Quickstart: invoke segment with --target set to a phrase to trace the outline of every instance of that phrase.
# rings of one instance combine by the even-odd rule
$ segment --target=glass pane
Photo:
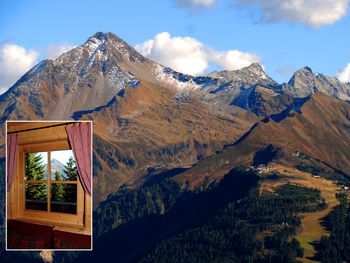
[[[77,170],[75,161],[73,155],[72,150],[63,150],[61,151],[52,151],[51,154],[51,180],[67,180],[76,181],[77,179]]]
[[[26,183],[25,186],[25,196],[26,200],[25,204],[25,208],[28,209],[38,210],[47,211],[47,184],[41,183]]]
[[[38,152],[34,153],[26,153],[25,156],[25,180],[47,180],[47,152]]]
[[[76,214],[77,206],[77,185],[75,184],[64,184],[52,183],[51,186],[51,212],[59,212],[63,213]]]

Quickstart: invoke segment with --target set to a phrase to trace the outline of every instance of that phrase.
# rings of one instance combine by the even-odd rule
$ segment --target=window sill
[[[58,230],[60,231],[74,233],[78,234],[89,235],[89,236],[91,235],[91,231],[88,229],[82,228],[68,227],[56,226],[55,225],[54,230]]]
[[[25,222],[38,224],[50,226],[55,228],[63,228],[67,230],[61,230],[69,232],[68,230],[74,231],[79,231],[77,232],[77,233],[87,232],[83,224],[75,224],[60,222],[55,221],[51,220],[40,219],[28,217],[18,217],[20,218],[16,218],[16,220],[23,221]],[[89,233],[90,234],[91,234],[90,230]],[[83,231],[81,232],[79,232],[80,231]]]

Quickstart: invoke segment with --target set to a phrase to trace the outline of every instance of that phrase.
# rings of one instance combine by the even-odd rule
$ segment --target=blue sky
[[[63,164],[66,164],[71,156],[72,158],[73,156],[72,150],[61,150],[59,151],[52,151],[51,154],[51,159],[55,159],[59,161]],[[42,156],[42,162],[45,164],[47,164],[47,152],[42,152],[38,153]]]
[[[0,88],[4,90],[17,78],[32,66],[46,57],[54,57],[72,47],[84,43],[88,37],[99,31],[115,33],[133,46],[139,44],[139,50],[150,57],[164,64],[174,65],[178,71],[182,64],[174,64],[173,58],[163,50],[156,50],[157,34],[167,31],[167,41],[176,48],[177,43],[184,44],[183,48],[194,48],[198,52],[199,68],[196,72],[207,73],[214,69],[234,69],[243,65],[249,61],[256,60],[265,66],[267,73],[280,82],[289,80],[293,71],[307,65],[315,71],[334,76],[343,70],[343,81],[350,81],[350,65],[348,72],[344,70],[350,62],[350,36],[349,32],[350,20],[348,12],[349,0],[274,0],[270,1],[258,0],[160,0],[146,1],[142,0],[114,1],[101,0],[97,1],[17,1],[1,0],[0,5],[0,75]],[[146,40],[151,40],[152,51],[147,50]],[[235,54],[229,54],[229,50],[237,50]],[[237,58],[242,58],[242,63],[237,63]],[[181,56],[187,56],[179,51]]]

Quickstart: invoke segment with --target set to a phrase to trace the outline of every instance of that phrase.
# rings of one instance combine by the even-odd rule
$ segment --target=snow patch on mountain
[[[153,70],[155,76],[157,80],[161,82],[166,84],[166,85],[174,87],[180,90],[191,89],[191,90],[195,90],[200,89],[201,86],[196,84],[193,80],[192,78],[188,77],[188,75],[180,74],[180,78],[178,74],[177,77],[173,77],[176,72],[171,70],[171,69],[165,67],[158,64],[155,64]]]
[[[98,33],[96,34],[90,38],[88,40],[83,46],[85,46],[87,49],[89,53],[89,56],[91,56],[91,54],[95,53],[97,49],[99,49],[106,41],[106,39],[104,35],[98,35]]]
[[[165,67],[159,64],[154,64],[153,69],[153,73],[158,81],[162,82],[168,86],[173,87],[177,89],[182,91],[187,90],[195,90],[204,89],[214,85],[219,84],[217,79],[205,76],[200,76],[196,77],[189,75],[177,72],[168,67]]]
[[[128,85],[134,88],[138,85],[139,81],[135,76],[129,73],[122,70],[118,67],[115,66],[109,71],[107,75],[108,85],[113,88],[113,93],[117,93]]]

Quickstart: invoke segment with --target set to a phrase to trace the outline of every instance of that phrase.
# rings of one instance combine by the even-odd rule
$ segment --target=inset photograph
[[[92,250],[92,121],[67,122],[25,121],[8,121],[6,125],[7,131],[6,157],[7,191],[6,197],[7,231],[7,250],[40,250],[44,249],[57,250]]]

